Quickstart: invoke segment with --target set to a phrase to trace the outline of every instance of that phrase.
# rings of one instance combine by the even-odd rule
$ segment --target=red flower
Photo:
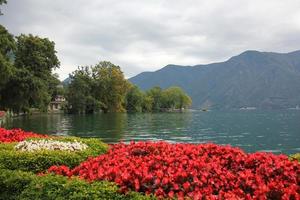
[[[9,130],[2,128],[0,128],[0,142],[10,143],[13,142],[19,142],[24,140],[28,138],[44,138],[48,137],[47,135],[35,134],[37,133],[30,132],[26,132],[20,129],[15,129]]]
[[[132,190],[148,194],[154,194],[159,198],[172,198],[183,199],[187,198],[198,199],[287,199],[300,199],[300,164],[296,161],[289,161],[287,157],[282,155],[277,156],[269,153],[256,153],[248,154],[237,148],[212,144],[171,144],[164,142],[159,142],[155,143],[149,142],[133,142],[128,145],[122,143],[113,145],[112,144],[108,153],[88,160],[71,170],[65,167],[52,167],[47,171],[68,176],[78,176],[89,181],[104,180],[112,181],[120,186],[120,191],[125,193]]]

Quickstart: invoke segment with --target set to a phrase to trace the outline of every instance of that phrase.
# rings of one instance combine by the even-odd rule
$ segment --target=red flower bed
[[[26,132],[20,129],[15,129],[9,130],[2,128],[0,128],[0,142],[4,142],[8,143],[13,142],[17,142],[22,141],[28,138],[43,138],[48,137],[47,135],[35,134],[37,133],[30,132]]]
[[[5,115],[5,111],[0,111],[0,118],[3,118]]]
[[[268,153],[258,153],[248,154],[237,148],[212,144],[202,144],[198,145],[190,144],[171,144],[164,142],[153,143],[151,142],[140,142],[127,145],[120,143],[112,146],[108,153],[88,160],[71,170],[65,166],[53,166],[47,171],[67,176],[78,176],[89,181],[104,180],[113,181],[119,185],[121,192],[126,192],[132,190],[148,194],[153,193],[159,198],[166,197],[182,199],[188,197],[195,199],[290,199],[296,200],[300,199],[300,165],[296,162],[292,162],[288,160],[287,156],[282,155],[278,156]]]

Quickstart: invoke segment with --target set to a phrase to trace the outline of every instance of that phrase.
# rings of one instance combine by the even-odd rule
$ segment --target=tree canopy
[[[28,112],[30,108],[37,108],[41,110],[46,111],[49,103],[56,89],[57,86],[60,82],[57,77],[52,74],[52,70],[58,68],[60,63],[56,55],[55,47],[55,43],[46,38],[41,38],[37,36],[23,34],[15,38],[2,26],[0,26],[0,74],[1,78],[0,83],[0,108],[14,111],[15,113],[24,112]]]
[[[12,59],[12,52],[15,50],[16,46],[16,44],[13,35],[9,33],[6,29],[6,28],[1,25],[0,26],[0,78],[1,76],[0,83],[0,91],[2,90],[4,86],[7,82],[11,76],[13,72]],[[1,92],[0,94],[0,102],[1,100]]]
[[[124,106],[125,98],[129,85],[128,81],[125,78],[122,71],[121,72],[120,67],[106,61],[103,61],[91,67],[79,67],[74,73],[70,75],[71,82],[68,88],[67,97],[68,102],[69,106],[69,110],[74,113],[92,113],[101,110],[106,113],[109,112],[124,112],[125,110]]]

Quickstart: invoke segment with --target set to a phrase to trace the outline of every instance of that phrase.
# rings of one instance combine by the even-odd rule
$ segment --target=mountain
[[[173,65],[168,65],[158,71],[152,72],[144,72],[128,80],[142,88],[140,89],[146,90],[154,86],[158,86],[165,88],[172,86],[178,86],[183,88],[191,97],[193,101],[192,108],[203,108],[230,109],[245,107],[269,108],[276,109],[294,107],[300,104],[300,51],[296,51],[288,53],[281,53],[250,51],[246,51],[223,62],[204,65],[187,66]]]
[[[72,81],[70,77],[67,78],[62,81],[62,83],[64,86],[68,86],[71,82]]]

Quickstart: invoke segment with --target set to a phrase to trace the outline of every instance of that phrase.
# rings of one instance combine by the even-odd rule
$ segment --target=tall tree
[[[26,35],[23,34],[17,37],[17,47],[15,65],[19,68],[23,68],[28,70],[38,77],[47,80],[51,75],[53,69],[59,68],[60,63],[56,55],[55,43],[47,38],[39,38],[41,37],[30,35],[32,34]]]
[[[192,102],[189,96],[179,87],[172,87],[165,89],[162,93],[162,108],[167,109],[172,109],[170,110],[178,109],[183,110],[181,109],[186,108],[190,106]]]
[[[12,53],[14,50],[16,46],[14,38],[1,24],[0,26],[0,110],[2,106],[2,110],[3,108],[3,90],[7,82],[8,82],[12,75],[14,70],[12,61],[13,61],[12,57]]]
[[[41,38],[31,35],[22,35],[17,38],[17,42],[15,54],[15,60],[14,65],[16,69],[8,83],[5,93],[6,98],[5,103],[6,107],[15,111],[15,112],[26,111],[33,107],[46,111],[52,95],[50,88],[53,87],[53,81],[55,77],[53,77],[52,70],[59,67],[59,62],[56,54],[54,42],[50,41],[46,38]]]
[[[101,102],[96,99],[93,95],[93,91],[91,90],[95,89],[91,75],[90,68],[88,67],[79,67],[77,70],[70,75],[71,81],[71,82],[68,87],[67,92],[67,99],[69,107],[69,111],[72,113],[92,113],[100,109]]]
[[[134,85],[130,85],[130,87],[126,95],[126,110],[129,112],[141,112],[143,111],[143,107],[144,97],[145,96],[141,90],[136,86]]]
[[[156,86],[157,87],[154,87],[147,91],[146,93],[148,97],[152,98],[152,105],[151,107],[153,111],[157,112],[161,110],[162,104],[162,89],[160,87]]]
[[[105,113],[108,112],[124,112],[125,110],[124,106],[125,98],[129,85],[128,81],[125,78],[122,71],[121,71],[120,67],[115,65],[110,62],[102,61],[92,68],[92,75],[95,82],[95,86],[98,90],[94,90],[95,97],[102,102],[102,109]]]

